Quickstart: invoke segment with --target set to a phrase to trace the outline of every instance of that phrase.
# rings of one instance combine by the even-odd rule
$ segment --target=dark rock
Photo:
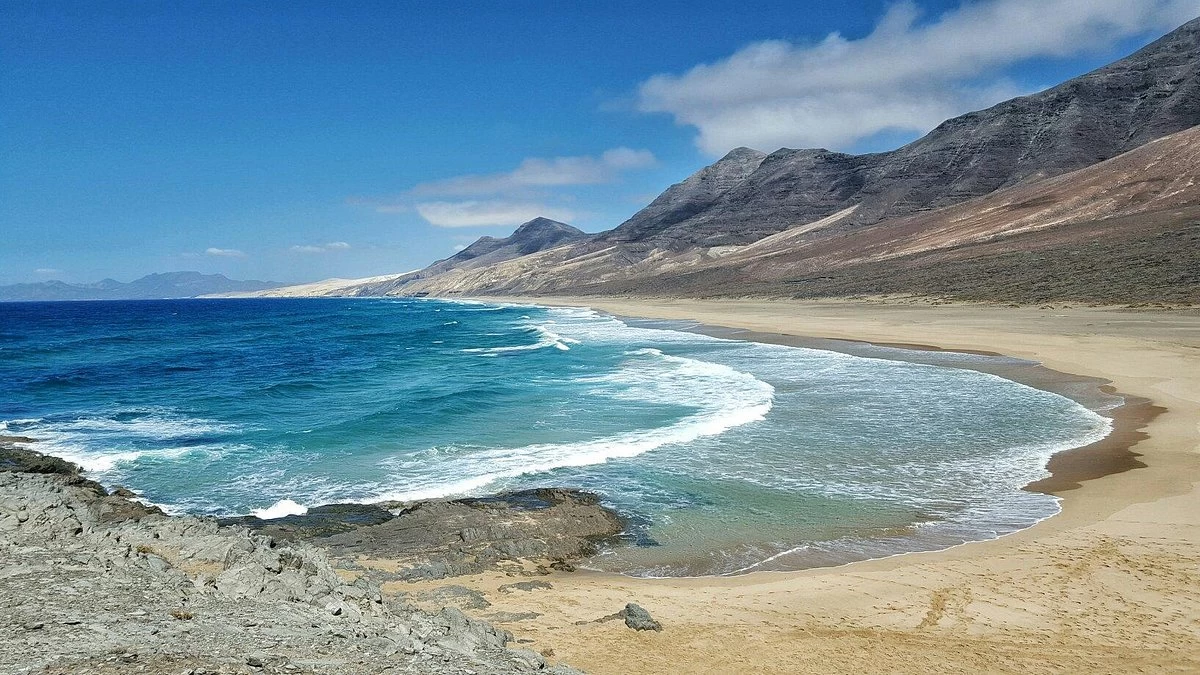
[[[265,520],[252,516],[233,517],[220,519],[219,524],[229,526],[242,526],[282,540],[310,539],[330,536],[363,527],[385,523],[394,517],[392,513],[379,505],[367,504],[333,504],[311,508],[303,515],[291,515],[275,519]]]
[[[531,612],[495,612],[486,616],[491,620],[504,623],[513,622],[517,622],[535,619],[543,615],[541,613],[529,611]]]
[[[506,593],[511,593],[518,590],[523,591],[530,591],[542,589],[552,589],[552,584],[542,581],[523,581],[499,586],[498,591]]]
[[[649,612],[640,606],[634,603],[628,603],[623,611],[619,613],[623,615],[626,626],[632,629],[642,631],[650,630],[657,631],[661,631],[662,627],[660,623],[652,618]]]
[[[337,512],[321,507],[304,515],[264,521],[254,518],[225,519],[222,524],[242,525],[286,539],[308,539],[340,558],[385,558],[402,563],[401,570],[387,576],[402,579],[433,579],[482,572],[506,561],[552,559],[568,566],[567,561],[592,555],[626,528],[619,515],[603,506],[598,495],[577,490],[548,488],[521,491],[480,498],[423,501],[396,505],[398,516],[380,506],[337,505]],[[358,523],[345,515],[370,516]]]
[[[449,585],[440,587],[416,597],[420,600],[453,604],[462,609],[484,609],[491,606],[491,603],[487,600],[482,592],[459,585]]]

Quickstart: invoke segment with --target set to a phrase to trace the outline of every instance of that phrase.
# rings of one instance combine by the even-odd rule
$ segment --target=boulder
[[[626,626],[632,629],[642,631],[650,630],[657,631],[662,631],[662,625],[657,621],[653,619],[649,612],[636,603],[628,603],[622,613]]]

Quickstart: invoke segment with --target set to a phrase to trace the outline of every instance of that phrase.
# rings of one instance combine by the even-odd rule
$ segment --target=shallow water
[[[594,489],[630,518],[629,547],[617,547],[589,563],[601,569],[648,575],[711,574],[806,567],[937,547],[1009,533],[1057,512],[1055,498],[1021,491],[1021,486],[1045,476],[1044,463],[1056,451],[1093,442],[1108,432],[1109,420],[1068,399],[974,370],[724,339],[607,317],[588,310],[402,299],[277,299],[0,304],[0,374],[8,389],[0,404],[0,433],[36,436],[42,449],[78,462],[102,483],[127,485],[172,512],[282,514],[322,503],[413,499],[549,485]],[[949,363],[988,357],[952,355]]]

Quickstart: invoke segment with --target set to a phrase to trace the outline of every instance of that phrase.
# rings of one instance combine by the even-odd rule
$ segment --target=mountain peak
[[[510,239],[532,236],[539,233],[560,232],[575,234],[583,234],[582,231],[568,224],[543,217],[537,217],[519,226],[508,239]]]
[[[718,162],[733,161],[742,161],[748,159],[760,159],[766,156],[766,153],[760,151],[755,149],[744,146],[740,146],[731,150],[722,157]]]

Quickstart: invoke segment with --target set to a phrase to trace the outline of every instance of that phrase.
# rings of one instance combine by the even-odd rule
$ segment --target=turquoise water
[[[324,503],[415,499],[551,485],[593,489],[630,518],[629,546],[616,547],[588,563],[597,568],[643,575],[712,574],[805,567],[949,545],[1011,532],[1057,512],[1056,499],[1020,490],[1044,474],[1051,453],[1095,441],[1109,431],[1109,420],[1068,399],[974,370],[716,338],[614,319],[588,310],[413,299],[266,299],[0,304],[0,377],[8,384],[0,405],[0,433],[35,436],[41,449],[77,462],[102,483],[125,485],[172,513],[281,515]]]

